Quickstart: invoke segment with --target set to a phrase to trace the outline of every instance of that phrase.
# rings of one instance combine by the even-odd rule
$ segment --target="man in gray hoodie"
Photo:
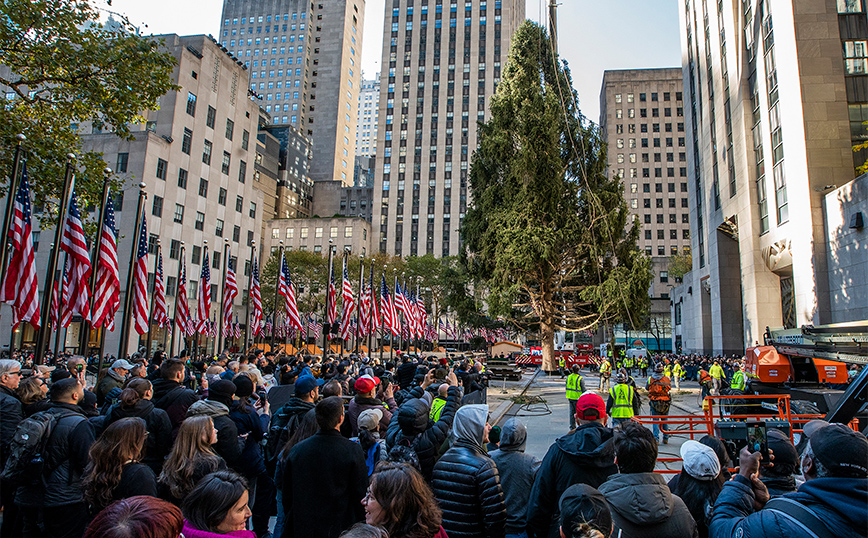
[[[542,461],[530,454],[525,454],[527,439],[527,428],[518,418],[510,418],[502,428],[499,448],[489,453],[499,472],[507,510],[506,538],[513,538],[526,537],[525,531],[528,502],[536,473]]]

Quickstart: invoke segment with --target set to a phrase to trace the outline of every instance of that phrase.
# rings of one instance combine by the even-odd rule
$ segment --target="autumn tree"
[[[543,353],[543,370],[553,370],[554,332],[586,330],[623,315],[642,318],[647,307],[651,274],[648,260],[636,248],[638,228],[629,215],[619,178],[606,175],[606,150],[597,128],[583,118],[567,67],[555,55],[545,29],[528,20],[515,32],[501,81],[491,101],[491,119],[479,127],[479,147],[473,157],[470,180],[473,203],[461,228],[470,254],[468,260],[474,275],[488,287],[486,302],[490,314],[505,316],[518,326],[539,332]]]

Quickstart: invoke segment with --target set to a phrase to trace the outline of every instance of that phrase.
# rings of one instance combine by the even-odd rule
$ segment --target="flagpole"
[[[221,296],[220,311],[217,319],[221,319],[220,329],[217,333],[217,343],[215,351],[215,355],[221,353],[224,342],[223,339],[223,333],[226,328],[226,320],[223,319],[225,306],[226,294],[226,277],[229,260],[229,241],[228,237],[224,237],[223,261],[223,265],[221,287]],[[231,311],[230,313],[230,324],[231,322]]]
[[[121,328],[121,337],[119,346],[118,359],[125,359],[128,348],[130,323],[130,318],[132,311],[134,278],[134,269],[136,264],[138,248],[145,203],[147,196],[145,189],[145,183],[139,183],[140,190],[131,251],[131,257],[125,293],[124,310]]]
[[[155,302],[156,279],[158,278],[158,265],[160,261],[160,247],[161,241],[159,237],[156,239],[158,253],[155,257],[154,268],[154,278],[153,285],[151,289],[151,298],[148,317],[148,335],[146,341],[146,351],[145,358],[150,358],[151,354],[154,306]]]
[[[61,198],[61,205],[58,211],[58,222],[52,247],[49,256],[49,261],[41,311],[47,314],[50,310],[51,295],[50,287],[54,280],[56,272],[62,232],[69,206],[69,200],[75,184],[74,165],[76,158],[71,152],[67,157],[66,168]],[[35,353],[36,364],[43,364],[47,344],[48,330],[48,324],[45,320],[41,325],[37,334]]]
[[[57,358],[61,332],[66,330],[62,326],[61,322],[63,306],[63,285],[60,285],[58,292],[58,303],[57,322],[57,326],[55,329],[55,341],[53,351],[55,358]],[[61,273],[60,280],[62,284],[68,276],[66,273],[66,268],[68,263],[69,253],[64,253],[64,269]],[[65,341],[65,334],[64,336],[64,343]]]
[[[284,247],[282,239],[279,242],[278,273],[277,278],[275,281],[273,308],[272,318],[273,316],[273,327],[271,333],[271,351],[274,351],[275,336],[278,327],[277,318],[278,320],[277,309],[279,293],[279,286],[280,276],[282,272]]]
[[[110,183],[110,177],[113,171],[109,168],[104,168],[104,179],[97,233],[93,247],[92,259],[91,266],[92,270],[91,274],[89,307],[92,314],[94,309],[97,280],[97,270],[103,234],[103,229],[105,221],[105,207],[108,202]],[[90,332],[92,327],[91,321],[87,319],[83,319],[82,324],[82,328],[79,340],[79,355],[87,356]]]
[[[180,288],[182,275],[182,267],[185,253],[184,242],[180,241],[180,253],[176,281],[176,286],[174,292],[175,299],[174,312],[172,323],[172,333],[169,354],[170,357],[174,355],[175,335],[177,326],[178,312],[178,289]],[[184,330],[183,335],[186,341],[186,330]]]
[[[360,337],[362,317],[362,300],[364,280],[364,252],[360,256],[360,267],[359,288],[357,314],[358,323],[356,327],[355,342],[356,351],[361,354],[361,348]]]
[[[372,260],[371,267],[370,281],[369,281],[371,292],[371,297],[369,321],[369,328],[368,341],[369,355],[373,356],[372,349],[372,345],[376,338],[376,332],[377,328],[374,323],[374,315],[376,296],[373,285],[374,271],[374,265]],[[382,364],[382,349],[380,355],[380,361]]]
[[[329,312],[331,304],[331,295],[330,291],[333,278],[333,243],[332,239],[329,239],[328,279],[326,285],[326,296],[325,307],[326,311],[324,316],[323,331],[323,341],[322,360],[325,361],[327,353],[329,335],[331,331],[331,325],[329,317]]]
[[[18,186],[20,181],[21,163],[24,151],[23,144],[26,140],[25,134],[18,134],[16,137],[16,146],[12,169],[11,179],[7,196],[7,201],[2,228],[0,247],[0,270],[5,270],[8,250],[9,235],[14,209],[15,198],[17,194]],[[12,349],[10,345],[10,359],[12,356]]]
[[[250,297],[252,285],[253,267],[255,263],[255,240],[251,242],[250,274],[248,275],[247,298],[245,302],[245,316],[246,322],[244,336],[244,352],[246,353],[250,346],[249,335],[250,337]]]

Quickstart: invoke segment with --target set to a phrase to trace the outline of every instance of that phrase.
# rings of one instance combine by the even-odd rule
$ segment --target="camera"
[[[768,449],[767,432],[772,429],[776,429],[790,437],[791,426],[787,421],[779,420],[772,420],[758,421],[754,420],[744,421],[730,421],[720,421],[715,424],[715,435],[722,440],[733,463],[738,463],[740,450],[746,446],[750,452],[760,452],[763,459],[763,464],[767,464],[770,460]]]

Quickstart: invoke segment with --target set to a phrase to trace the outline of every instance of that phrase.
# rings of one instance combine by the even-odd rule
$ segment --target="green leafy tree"
[[[682,279],[684,275],[692,269],[692,255],[689,253],[682,253],[680,254],[674,255],[669,258],[668,272],[669,276],[678,279]]]
[[[162,49],[159,40],[135,34],[128,20],[122,19],[110,32],[99,24],[97,11],[88,2],[81,0],[8,0],[0,4],[0,84],[6,88],[0,98],[0,167],[7,171],[11,169],[16,134],[22,133],[27,136],[28,170],[37,201],[60,197],[67,154],[77,154],[76,191],[85,206],[100,201],[105,164],[100,153],[82,151],[77,124],[87,121],[124,139],[132,139],[131,125],[142,122],[141,111],[157,108],[157,98],[176,87],[171,78],[176,59]],[[8,185],[8,176],[0,180],[3,192]],[[52,218],[51,211],[44,218]]]
[[[491,120],[480,126],[479,150],[474,154],[470,177],[474,205],[469,209],[462,230],[470,253],[472,272],[488,286],[487,306],[491,315],[506,317],[518,326],[539,331],[543,352],[543,369],[553,370],[554,334],[556,330],[581,331],[618,316],[638,315],[647,301],[651,275],[648,260],[636,250],[637,226],[629,217],[619,178],[606,177],[606,149],[596,128],[586,122],[578,108],[568,69],[555,56],[545,30],[528,20],[516,32],[497,92],[491,99]]]

